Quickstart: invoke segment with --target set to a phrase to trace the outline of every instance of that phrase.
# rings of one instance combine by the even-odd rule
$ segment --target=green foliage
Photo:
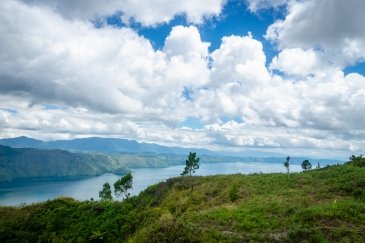
[[[112,194],[111,188],[109,183],[105,183],[103,184],[103,188],[100,192],[99,190],[99,197],[100,197],[102,201],[111,201],[113,199]]]
[[[310,170],[312,166],[310,162],[308,161],[310,160],[304,160],[301,165],[302,169],[305,171]]]
[[[128,199],[130,195],[131,194],[127,191],[131,189],[132,189],[132,183],[133,177],[131,173],[130,172],[118,180],[114,183],[114,192],[116,196],[121,196],[124,198]]]
[[[283,174],[237,175],[222,175],[203,177],[198,176],[174,178],[149,187],[138,196],[122,201],[91,201],[79,202],[69,198],[62,198],[32,205],[17,207],[0,207],[0,242],[88,242],[92,241],[107,242],[308,242],[365,242],[365,168],[346,164],[309,171],[305,173],[292,173],[289,177]],[[194,192],[190,191],[190,183],[194,183]]]
[[[200,158],[196,157],[196,153],[189,152],[188,158],[185,162],[186,165],[183,172],[182,171],[181,175],[189,175],[191,178],[192,174],[193,172],[194,174],[196,170],[199,169],[199,162]],[[190,178],[190,184],[191,192],[193,191],[194,185],[193,186],[192,181]]]
[[[356,156],[352,155],[349,159],[350,159],[350,161],[354,166],[361,167],[365,167],[365,157],[362,157],[362,155],[358,156]]]
[[[238,186],[237,185],[233,185],[231,188],[230,192],[229,193],[229,197],[232,203],[233,202],[234,202],[238,200],[239,198],[238,190]]]
[[[364,201],[365,203],[365,190],[358,188],[353,190],[353,195],[356,200]]]
[[[193,172],[194,174],[196,170],[199,169],[199,162],[200,158],[196,157],[196,153],[189,152],[188,158],[185,162],[186,165],[183,172],[182,171],[181,175],[192,175]]]
[[[334,199],[331,206],[332,206],[333,214],[335,216],[336,216],[337,206],[337,201],[338,200]]]

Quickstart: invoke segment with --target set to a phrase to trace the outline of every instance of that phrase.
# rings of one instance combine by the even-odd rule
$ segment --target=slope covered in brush
[[[238,242],[254,241],[258,242],[267,241],[274,242],[279,241],[300,242],[304,241],[361,242],[365,241],[365,168],[348,164],[308,171],[303,173],[283,174],[222,175],[203,177],[178,177],[150,187],[139,195],[122,202],[99,202],[95,201],[79,202],[69,198],[63,198],[43,203],[20,207],[0,207],[0,242],[43,241],[74,241],[139,242],[210,242],[219,241]]]

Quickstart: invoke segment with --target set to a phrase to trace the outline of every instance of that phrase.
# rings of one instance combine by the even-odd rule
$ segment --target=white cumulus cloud
[[[277,43],[280,49],[291,48],[314,49],[320,49],[324,51],[328,59],[340,66],[344,66],[365,60],[365,30],[363,26],[365,19],[363,12],[365,5],[364,0],[350,0],[346,1],[340,0],[307,0],[305,1],[292,1],[288,6],[288,13],[283,20],[278,20],[267,29],[266,38]]]
[[[286,4],[293,0],[246,0],[247,6],[248,4],[248,9],[253,12],[256,12],[263,9],[273,8],[277,8],[278,7]]]
[[[290,49],[285,49],[280,52],[272,61],[270,65],[270,69],[275,69],[290,75],[306,76],[310,75],[319,74],[323,72],[328,72],[331,67],[330,63],[329,63],[322,59],[320,51],[319,53],[311,49],[305,51],[299,48],[288,48]]]
[[[193,26],[174,26],[168,36],[162,50],[155,50],[149,40],[139,35],[131,28],[113,28],[105,26],[97,28],[88,21],[68,16],[62,11],[66,3],[76,10],[79,2],[58,2],[32,1],[26,4],[20,1],[5,0],[0,2],[0,7],[3,11],[0,18],[0,137],[26,135],[39,138],[68,138],[84,136],[108,136],[123,137],[174,145],[237,149],[248,148],[261,148],[278,151],[314,151],[319,154],[337,154],[351,151],[358,152],[365,149],[365,77],[359,74],[344,74],[342,67],[337,61],[339,49],[346,60],[357,61],[362,55],[362,30],[355,31],[339,29],[351,43],[359,43],[357,51],[354,45],[341,45],[341,33],[333,33],[336,38],[330,42],[315,28],[308,38],[299,38],[302,33],[293,31],[292,24],[302,31],[307,31],[307,24],[316,20],[303,17],[311,6],[312,0],[291,3],[287,17],[271,26],[266,36],[279,44],[280,51],[267,68],[263,43],[250,36],[224,36],[219,48],[210,53],[208,48],[210,44],[202,40],[199,29]],[[189,129],[179,128],[189,119],[201,122],[200,129]],[[350,49],[356,58],[348,60]],[[159,19],[145,24],[168,21]],[[318,11],[329,2],[324,0]],[[198,14],[197,21],[207,15]],[[98,13],[105,14],[103,8]]]
[[[56,0],[21,0],[29,5],[46,6],[54,10],[67,18],[88,20],[112,15],[118,13],[122,13],[122,18],[127,25],[131,19],[145,26],[152,26],[163,23],[167,23],[173,19],[176,15],[185,15],[188,22],[197,24],[202,23],[203,20],[215,16],[219,16],[226,1],[227,0],[209,0],[209,2],[202,0],[175,1],[167,0],[95,0],[91,1],[87,0],[64,0],[60,1]]]

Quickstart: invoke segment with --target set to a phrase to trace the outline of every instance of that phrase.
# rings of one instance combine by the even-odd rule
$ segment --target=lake
[[[22,202],[28,204],[56,198],[62,196],[72,197],[79,200],[99,199],[98,194],[105,182],[109,182],[111,185],[122,176],[108,173],[101,176],[69,180],[34,180],[18,181],[10,183],[0,183],[0,205],[20,205]],[[261,173],[286,172],[285,168],[282,163],[245,162],[237,162],[235,163],[202,163],[196,173],[196,175],[238,174],[239,173],[246,174],[253,173]],[[131,192],[132,195],[136,195],[149,186],[165,180],[172,177],[178,177],[184,168],[184,165],[180,165],[163,168],[138,168],[132,169],[133,181],[133,189]],[[301,171],[301,165],[291,164],[290,169],[293,172]]]

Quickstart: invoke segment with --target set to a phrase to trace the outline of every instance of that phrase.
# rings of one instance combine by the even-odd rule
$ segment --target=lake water
[[[20,181],[9,183],[0,183],[0,205],[20,205],[22,202],[28,204],[56,198],[62,196],[72,197],[79,200],[89,200],[90,198],[99,199],[98,194],[105,182],[109,182],[111,185],[122,176],[111,174],[105,174],[100,176],[73,180],[66,180]],[[195,175],[237,174],[236,173],[248,174],[251,173],[261,173],[286,172],[285,168],[282,163],[242,162],[234,163],[203,163],[197,171]],[[172,177],[178,177],[183,170],[184,165],[180,165],[163,168],[142,168],[132,169],[133,181],[133,189],[131,192],[132,195],[136,195],[150,185],[160,182]],[[290,169],[293,172],[301,171],[300,165],[291,164]]]

